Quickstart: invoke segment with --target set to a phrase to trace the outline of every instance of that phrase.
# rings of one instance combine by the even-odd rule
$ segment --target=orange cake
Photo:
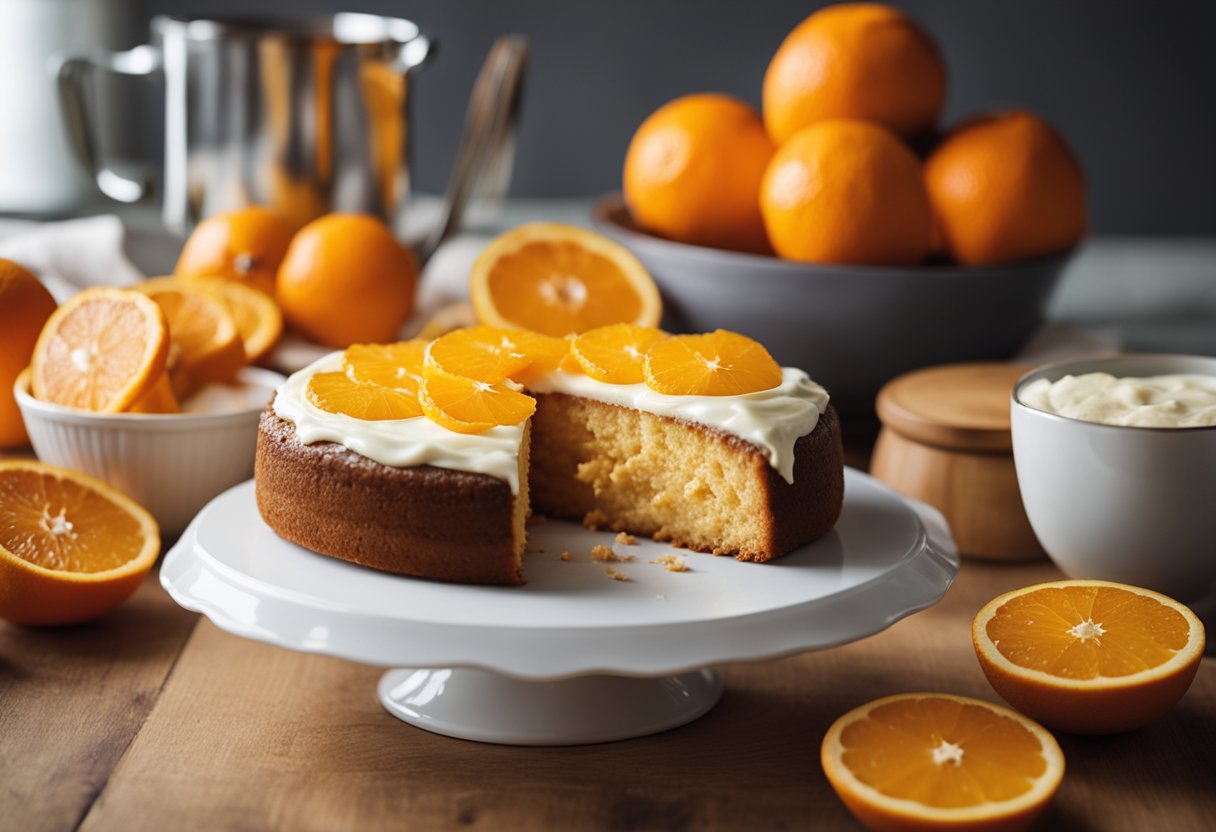
[[[752,561],[768,561],[828,532],[838,518],[843,498],[843,466],[838,422],[825,391],[800,370],[774,367],[775,385],[736,395],[675,394],[656,391],[662,379],[617,384],[591,377],[570,359],[544,368],[519,361],[512,371],[535,402],[535,413],[516,424],[487,424],[453,430],[425,415],[386,419],[384,411],[356,418],[313,395],[314,379],[351,371],[337,352],[289,377],[261,418],[256,466],[257,503],[264,520],[281,536],[316,552],[394,573],[467,583],[518,584],[524,581],[522,560],[528,511],[582,521],[587,526],[650,536],[682,547]],[[422,381],[401,370],[407,390]],[[470,382],[478,390],[500,386],[488,380]]]

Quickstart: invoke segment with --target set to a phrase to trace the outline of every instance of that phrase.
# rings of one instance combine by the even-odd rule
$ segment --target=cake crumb
[[[585,528],[591,531],[596,531],[603,527],[607,522],[607,517],[600,510],[593,510],[585,515],[583,519],[583,524]]]
[[[569,562],[571,560],[571,556],[569,551],[563,551],[560,556],[560,560],[565,562]]]
[[[667,554],[649,562],[649,563],[662,565],[666,571],[673,572],[684,572],[691,571],[687,566],[685,561],[682,557],[672,554]]]
[[[630,581],[629,575],[612,568],[607,568],[603,571],[615,581],[627,582]]]
[[[637,545],[636,537],[623,531],[621,531],[616,535],[615,542],[622,545],[633,546]]]
[[[592,559],[599,562],[631,562],[635,560],[635,556],[631,555],[620,555],[614,552],[610,547],[597,544],[592,548],[591,555]]]

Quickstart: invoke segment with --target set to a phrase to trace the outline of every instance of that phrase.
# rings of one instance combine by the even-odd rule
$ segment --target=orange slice
[[[554,367],[569,349],[565,341],[524,331],[485,326],[474,326],[451,331],[433,341],[427,349],[424,364],[424,375],[447,374],[494,384],[520,373],[538,362],[549,363]]]
[[[615,323],[632,323],[642,326],[657,326],[662,310],[659,291],[641,263],[628,250],[605,237],[582,228],[554,223],[535,223],[518,227],[496,238],[478,258],[471,271],[470,296],[479,322],[494,326],[526,329],[552,336],[564,336]]]
[[[418,399],[427,417],[451,431],[468,434],[484,432],[496,426],[515,425],[530,417],[536,410],[536,400],[503,384],[496,384],[445,374],[432,374],[423,379],[419,390]]]
[[[646,353],[653,345],[668,335],[655,327],[643,327],[631,324],[616,324],[588,331],[575,337],[571,345],[571,353],[584,373],[600,381],[615,384],[634,384],[644,382],[643,365]]]
[[[422,378],[426,349],[430,342],[422,338],[389,344],[353,345],[345,350],[343,357],[343,371],[354,381],[375,384],[407,391],[415,396]]]
[[[1028,827],[1051,800],[1064,774],[1064,757],[1054,738],[1043,727],[1007,708],[972,698],[942,694],[912,693],[878,699],[844,714],[830,727],[821,745],[821,763],[829,782],[852,813],[871,830],[1019,830]]]
[[[175,395],[181,399],[186,398],[208,383],[230,383],[245,363],[245,349],[235,322],[222,301],[206,291],[186,281],[172,278],[157,278],[138,284],[135,288],[152,298],[161,308],[168,322],[171,344],[169,362],[170,378]]]
[[[0,617],[17,624],[38,625],[70,624],[91,620],[115,608],[134,593],[155,562],[161,544],[156,523],[146,510],[98,479],[73,471],[33,461],[0,461]]]
[[[165,369],[170,343],[166,318],[158,305],[141,293],[111,288],[92,288],[77,294],[50,316],[39,337],[31,361],[31,387],[35,398],[61,405],[102,412],[121,412],[150,391]]]
[[[177,413],[181,411],[180,405],[176,396],[173,391],[168,372],[161,374],[150,390],[134,402],[125,412],[154,414],[161,413]]]
[[[355,381],[343,372],[318,373],[311,377],[306,389],[306,397],[311,404],[328,412],[342,414],[367,421],[399,420],[420,417],[423,413],[416,394],[411,391]]]
[[[203,289],[220,300],[232,317],[243,343],[246,363],[256,364],[265,360],[277,344],[283,332],[283,315],[277,303],[267,294],[252,287],[223,277],[207,276],[182,277],[190,285]]]
[[[1001,595],[983,607],[973,621],[972,638],[979,662],[994,689],[1010,704],[1049,726],[1073,733],[1102,734],[1126,731],[1141,727],[1166,713],[1186,692],[1197,671],[1206,644],[1202,623],[1189,608],[1166,596],[1134,586],[1091,580],[1070,580],[1035,585]]]
[[[643,367],[645,382],[652,389],[663,394],[714,396],[739,395],[770,389],[782,382],[782,369],[758,342],[739,334],[723,330],[717,330],[708,334],[675,336],[655,342],[646,354]]]

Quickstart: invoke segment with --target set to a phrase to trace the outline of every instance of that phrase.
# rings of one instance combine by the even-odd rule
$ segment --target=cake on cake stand
[[[871,635],[940,599],[958,572],[958,555],[942,517],[932,508],[902,498],[865,474],[846,468],[846,499],[840,520],[830,535],[763,566],[678,550],[641,537],[631,546],[571,523],[551,522],[530,526],[525,566],[528,583],[520,588],[446,584],[390,575],[312,553],[279,538],[259,517],[250,480],[216,497],[197,517],[164,559],[160,582],[179,605],[203,613],[230,633],[292,649],[390,667],[379,683],[379,700],[390,713],[420,728],[464,739],[520,745],[582,744],[641,736],[685,724],[713,708],[723,690],[713,664],[771,658],[839,645]],[[622,561],[602,562],[590,557],[595,544],[611,545]],[[680,557],[689,571],[669,571],[665,559]]]

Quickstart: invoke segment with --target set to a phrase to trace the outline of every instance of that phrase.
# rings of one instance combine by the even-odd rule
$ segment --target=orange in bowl
[[[769,249],[756,199],[760,181],[775,149],[758,114],[750,105],[726,95],[706,93],[683,96],[661,107],[645,120],[631,139],[624,164],[623,187],[625,201],[635,222],[653,232],[680,242],[766,254]]]
[[[0,461],[0,618],[24,625],[60,625],[88,621],[114,609],[134,593],[155,562],[161,544],[156,523],[144,508],[100,480],[71,470],[32,461]]]
[[[27,445],[28,436],[12,391],[15,380],[28,364],[43,325],[57,307],[54,299],[33,274],[18,264],[8,260],[0,259],[0,449]]]
[[[972,639],[981,667],[996,691],[1010,704],[1048,726],[1073,733],[1104,734],[1128,731],[1150,723],[1171,709],[1186,692],[1197,671],[1206,644],[1202,623],[1189,608],[1160,593],[1132,586],[1095,580],[1065,580],[1026,587],[998,596],[983,607],[973,620]]]
[[[811,263],[890,265],[922,263],[928,253],[931,230],[931,213],[919,161],[900,139],[880,125],[856,120],[823,120],[803,129],[781,146],[766,171],[760,193],[760,203],[769,237],[777,254],[784,258]]]
[[[1061,136],[1051,126],[1033,114],[1015,111],[972,120],[951,132],[925,161],[924,176],[943,252],[963,265],[983,265],[1012,262],[1062,253],[1079,243],[1086,232],[1087,218],[1085,182],[1080,166]]]
[[[908,139],[933,128],[945,100],[946,74],[941,55],[930,37],[898,9],[878,3],[839,3],[815,12],[789,33],[770,62],[764,78],[763,93],[764,122],[775,143],[782,144],[803,128],[823,119],[844,118],[870,120],[884,125]]]

